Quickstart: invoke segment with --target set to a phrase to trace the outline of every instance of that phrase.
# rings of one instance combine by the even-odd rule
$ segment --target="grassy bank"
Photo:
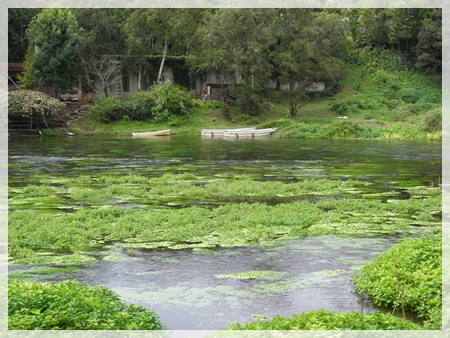
[[[170,128],[174,133],[198,135],[202,128],[232,128],[246,126],[255,126],[259,128],[278,127],[273,136],[283,138],[327,138],[400,139],[419,139],[440,140],[442,136],[442,119],[440,79],[406,70],[386,68],[372,68],[362,65],[347,65],[341,88],[336,94],[309,94],[299,104],[299,112],[297,116],[289,116],[289,98],[286,92],[267,91],[260,94],[258,106],[252,116],[243,113],[237,104],[229,105],[216,101],[208,101],[194,100],[191,108],[184,115],[173,115],[164,121],[146,120],[138,121],[130,119],[128,115],[110,123],[101,122],[99,109],[95,109],[73,122],[69,130],[76,133],[109,134],[129,134],[133,132],[164,129]],[[113,109],[107,105],[106,109]]]

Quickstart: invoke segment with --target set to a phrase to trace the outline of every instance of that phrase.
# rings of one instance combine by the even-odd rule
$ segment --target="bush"
[[[260,95],[262,92],[262,88],[259,86],[252,86],[248,84],[238,85],[229,87],[229,91],[230,95],[236,99],[235,104],[241,108],[242,113],[247,115],[254,116],[258,115],[262,108],[260,102]]]
[[[441,108],[439,108],[431,110],[425,114],[421,122],[421,127],[424,131],[431,132],[441,131],[442,129],[442,111]]]
[[[158,122],[166,121],[172,115],[187,115],[189,106],[191,108],[193,98],[189,93],[180,86],[176,85],[172,85],[170,81],[166,81],[162,83],[153,85],[150,89],[149,94],[153,103],[151,110],[151,117],[153,121]]]
[[[141,330],[161,330],[162,326],[156,313],[139,306],[132,305],[126,306],[114,292],[102,286],[89,287],[76,281],[67,281],[56,284],[38,283],[14,281],[9,283],[8,294],[8,330]]]
[[[323,138],[355,138],[362,129],[357,123],[343,120],[339,120],[332,123],[325,128]]]
[[[103,122],[107,123],[117,121],[125,117],[134,120],[150,120],[154,122],[165,122],[172,116],[187,116],[188,112],[188,108],[193,106],[193,97],[185,90],[180,86],[171,84],[169,80],[160,84],[156,84],[151,87],[149,91],[142,92],[138,92],[132,95],[129,100],[125,101],[116,96],[112,96],[100,99],[95,102],[95,105],[90,107],[90,111]]]
[[[125,114],[125,105],[124,101],[117,96],[110,96],[108,97],[104,97],[96,100],[94,105],[89,107],[90,112],[102,122],[108,123],[120,120]]]
[[[441,232],[416,239],[407,239],[382,254],[375,260],[363,267],[361,271],[355,275],[354,282],[358,292],[367,294],[375,305],[390,308],[400,309],[402,302],[406,311],[414,313],[424,320],[426,328],[439,329],[441,325],[439,313],[442,308],[442,245]],[[400,298],[398,290],[399,284],[402,290],[402,298]],[[394,269],[394,258],[396,268]]]
[[[244,324],[237,323],[228,326],[228,330],[418,330],[423,329],[421,326],[410,321],[399,318],[387,313],[359,314],[354,311],[346,313],[332,313],[323,309],[313,311],[294,315],[290,317],[275,316],[270,320],[263,317],[257,317],[257,321]]]
[[[46,121],[50,120],[52,117],[56,117],[66,112],[66,106],[58,100],[42,92],[30,90],[19,90],[8,92],[8,115],[17,115],[28,114],[33,116],[33,120],[37,118]]]

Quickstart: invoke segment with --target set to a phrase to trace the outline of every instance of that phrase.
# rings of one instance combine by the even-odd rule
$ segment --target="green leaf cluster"
[[[13,281],[8,284],[8,330],[161,330],[162,326],[156,313],[140,306],[132,305],[126,306],[119,298],[117,294],[103,286],[92,287],[83,285],[76,281],[67,281],[55,284]]]
[[[424,329],[419,325],[414,323],[394,316],[387,313],[360,314],[354,311],[345,313],[333,313],[323,309],[313,311],[300,313],[290,317],[276,316],[269,319],[264,317],[256,316],[257,321],[242,324],[238,323],[229,325],[228,330],[419,330]]]
[[[400,310],[402,305],[407,312],[416,313],[425,323],[426,327],[432,329],[440,329],[441,322],[442,298],[442,232],[438,232],[414,239],[407,239],[382,254],[375,260],[363,267],[361,271],[356,274],[354,280],[358,292],[367,294],[376,305]]]
[[[135,93],[128,100],[124,100],[116,96],[110,96],[96,100],[94,105],[90,107],[90,111],[100,120],[107,123],[117,121],[124,118],[135,120],[146,120],[157,123],[166,121],[173,117],[180,117],[187,116],[189,108],[194,106],[194,98],[181,86],[172,84],[169,80],[165,82],[151,86],[149,90]]]

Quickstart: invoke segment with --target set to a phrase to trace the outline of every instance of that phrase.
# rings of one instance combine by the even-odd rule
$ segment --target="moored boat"
[[[141,138],[157,136],[169,136],[171,135],[171,131],[169,128],[168,130],[164,130],[145,132],[140,132],[132,133],[132,136],[135,137],[141,137]]]
[[[251,138],[268,136],[275,131],[276,131],[277,128],[267,128],[263,129],[245,130],[225,131],[223,135],[224,137],[239,138]]]
[[[245,128],[225,129],[202,129],[201,131],[201,135],[204,136],[215,137],[219,136],[223,136],[225,132],[245,131],[246,130],[256,130],[256,128],[254,127],[248,127],[250,128]]]

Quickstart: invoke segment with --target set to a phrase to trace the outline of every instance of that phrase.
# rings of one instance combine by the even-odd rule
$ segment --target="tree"
[[[214,71],[225,76],[229,83],[240,83],[241,79],[249,84],[254,85],[266,79],[272,68],[268,58],[269,48],[275,40],[271,27],[271,20],[275,14],[275,10],[269,9],[218,9],[199,31],[199,46],[192,46],[191,50],[196,56],[190,61],[198,71]]]
[[[150,8],[152,9],[137,9],[132,12],[125,23],[125,30],[127,34],[128,52],[130,64],[134,63],[138,76],[139,89],[141,89],[142,78],[145,74],[145,71],[148,66],[146,57],[150,55],[160,55],[160,61],[153,81],[160,84],[163,80],[162,75],[165,64],[170,50],[172,56],[177,55],[183,55],[186,50],[185,43],[191,39],[195,31],[198,20],[205,10],[199,9]]]
[[[122,78],[121,69],[121,65],[117,58],[107,55],[103,55],[93,58],[83,59],[82,63],[85,74],[87,81],[90,85],[92,90],[97,91],[94,85],[90,80],[92,76],[99,79],[101,83],[103,93],[107,98],[109,95],[109,87],[117,83]]]
[[[367,46],[374,47],[383,47],[387,45],[388,41],[388,35],[386,23],[387,19],[385,9],[381,8],[365,8],[359,10],[359,16],[354,28],[354,40],[359,47],[363,47]]]
[[[305,92],[306,88],[314,82],[325,79],[334,81],[338,79],[342,65],[342,60],[346,46],[348,30],[348,25],[339,14],[324,12],[315,13],[307,9],[284,9],[280,11],[275,31],[277,32],[277,43],[272,53],[272,58],[281,84],[288,85],[290,94],[290,115],[294,117],[297,113],[297,106],[300,100],[306,97]]]
[[[102,91],[105,96],[109,95],[109,87],[122,79],[121,66],[117,55],[123,54],[125,47],[125,37],[121,26],[111,9],[100,9],[76,9],[74,12],[77,18],[78,23],[83,30],[82,36],[83,38],[80,47],[80,55],[82,59],[81,63],[83,70],[82,72],[85,78],[88,87],[95,91],[97,91],[94,85],[97,78],[100,82],[102,87]]]
[[[13,63],[19,63],[23,61],[28,48],[29,42],[25,33],[28,26],[32,19],[39,11],[39,9],[33,8],[9,8],[8,11],[8,62]]]
[[[78,25],[75,17],[70,9],[56,8],[49,8],[41,11],[33,20],[30,24],[27,34],[36,51],[29,70],[34,77],[41,80],[43,83],[54,85],[57,95],[61,91],[70,90],[76,85],[80,59],[80,54],[81,30]]]
[[[418,43],[416,49],[416,67],[426,72],[441,72],[442,68],[442,9],[434,9],[429,18],[425,19],[418,35]]]
[[[272,68],[269,57],[271,45],[275,42],[272,26],[272,21],[277,11],[273,9],[216,9],[208,18],[204,25],[199,28],[197,33],[198,43],[191,46],[189,62],[196,72],[202,74],[215,73],[221,85],[228,84],[228,90],[235,96],[237,104],[241,106],[243,113],[248,114],[252,111],[256,103],[255,96],[259,91],[263,82],[269,79]]]

